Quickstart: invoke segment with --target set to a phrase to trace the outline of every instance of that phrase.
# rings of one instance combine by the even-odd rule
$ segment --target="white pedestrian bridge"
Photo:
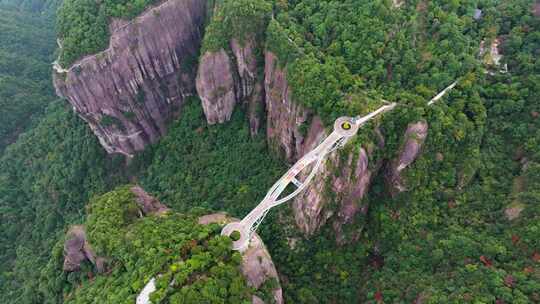
[[[308,186],[314,177],[322,163],[326,160],[330,153],[344,146],[352,137],[356,135],[360,127],[376,117],[386,112],[393,110],[397,105],[396,103],[389,103],[385,101],[386,104],[375,111],[365,116],[349,117],[342,117],[337,119],[334,124],[334,130],[324,141],[311,151],[305,155],[286,172],[270,189],[262,201],[245,217],[240,221],[227,224],[222,230],[221,235],[232,236],[235,240],[232,245],[234,250],[245,251],[249,246],[252,236],[267,214],[272,208],[287,202],[295,197]],[[150,294],[156,290],[155,279],[153,276],[135,300],[137,304],[151,304],[150,299]],[[427,103],[430,106],[443,97],[449,91],[456,86],[457,80],[442,91]],[[296,188],[290,194],[280,197],[291,183]],[[307,177],[302,181],[297,178],[300,176],[306,176],[307,173]],[[238,238],[233,237],[234,232]]]
[[[233,250],[243,251],[247,249],[252,236],[267,214],[272,208],[291,200],[307,187],[314,177],[322,163],[326,160],[330,153],[343,146],[354,136],[362,126],[379,115],[392,110],[396,107],[397,103],[391,103],[385,102],[388,103],[375,111],[363,117],[342,117],[337,119],[334,124],[334,130],[325,140],[310,152],[305,155],[286,172],[270,189],[262,201],[246,216],[239,222],[234,222],[230,223],[223,228],[221,234],[233,237]],[[457,80],[442,91],[427,103],[430,106],[440,99],[447,93],[456,86]],[[289,185],[294,185],[294,191],[281,197]],[[307,176],[303,181],[299,180],[299,176]]]
[[[239,238],[233,242],[233,250],[244,251],[248,247],[250,239],[270,209],[291,200],[307,187],[317,173],[320,166],[327,158],[330,153],[343,146],[357,133],[359,128],[370,120],[383,113],[391,110],[397,105],[394,103],[382,106],[377,110],[363,117],[342,117],[337,119],[334,124],[334,130],[323,142],[310,152],[305,155],[284,174],[271,188],[261,203],[239,222],[234,222],[225,226],[222,231],[222,235],[233,236],[232,234],[237,231],[236,237]],[[280,197],[289,185],[294,185],[295,189],[292,193],[288,194],[281,198]],[[306,176],[307,173],[307,177],[302,181],[299,180],[299,176]]]

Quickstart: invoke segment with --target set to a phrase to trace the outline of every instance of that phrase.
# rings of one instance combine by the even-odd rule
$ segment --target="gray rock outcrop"
[[[347,238],[343,232],[343,226],[349,224],[360,214],[367,215],[368,205],[363,200],[373,177],[382,165],[381,161],[370,165],[369,156],[373,154],[373,150],[384,146],[383,139],[379,132],[378,141],[378,146],[368,150],[364,147],[355,147],[342,158],[338,152],[334,152],[326,162],[321,167],[317,176],[309,187],[305,190],[292,202],[296,224],[305,235],[312,235],[323,225],[330,220],[336,234],[336,242],[341,243],[347,242]],[[311,111],[292,101],[285,68],[279,66],[275,55],[268,51],[265,55],[265,86],[267,117],[267,139],[271,147],[280,151],[289,162],[294,162],[318,145],[328,134],[322,120],[317,116],[313,116]],[[336,206],[330,207],[330,201],[336,201]],[[358,235],[352,235],[349,239],[354,239]],[[334,197],[329,197],[329,192]]]
[[[235,88],[235,84],[233,68],[231,61],[224,49],[217,52],[208,52],[203,55],[200,62],[196,82],[197,91],[201,100],[203,109],[208,123],[210,124],[223,123],[230,120],[232,113],[237,102]]]
[[[316,129],[308,131],[312,133],[311,141],[314,141],[316,136],[323,136],[324,126],[316,124],[310,124],[309,119],[312,115],[311,111],[296,103],[292,102],[292,98],[290,89],[287,80],[286,69],[278,66],[278,58],[271,52],[266,52],[265,57],[265,77],[264,81],[265,89],[266,116],[267,124],[266,130],[267,134],[267,139],[271,147],[282,151],[287,161],[293,162],[306,152],[304,141],[305,136],[301,131],[301,127],[305,129],[310,128]]]
[[[135,196],[135,201],[139,206],[144,215],[155,214],[161,214],[165,213],[170,210],[168,207],[160,202],[155,198],[146,193],[140,186],[135,186],[130,189]]]
[[[196,93],[200,96],[205,115],[209,125],[229,121],[236,106],[241,105],[247,109],[251,134],[256,134],[260,128],[265,113],[267,142],[271,148],[281,153],[291,164],[318,144],[328,134],[324,124],[314,112],[293,101],[285,67],[279,66],[277,57],[267,50],[262,59],[260,41],[249,35],[241,41],[232,38],[222,50],[205,52],[200,58],[196,72],[185,67],[185,63],[192,61],[198,54],[201,44],[202,28],[207,12],[206,1],[188,0],[169,0],[150,9],[130,22],[115,20],[111,26],[112,35],[110,47],[101,53],[81,59],[65,73],[55,74],[55,86],[59,95],[66,97],[83,119],[87,121],[108,152],[131,155],[157,140],[166,133],[167,121],[178,116],[185,98]],[[296,224],[307,235],[312,235],[323,225],[329,222],[335,230],[338,243],[346,242],[343,226],[367,214],[369,207],[364,199],[373,178],[383,165],[381,159],[374,163],[371,159],[376,150],[384,147],[384,139],[379,132],[378,146],[357,145],[346,152],[335,152],[321,168],[312,185],[292,202]],[[393,192],[405,190],[401,172],[417,158],[428,130],[425,123],[425,131],[412,129],[405,133],[406,140],[397,159],[388,164],[387,180]],[[152,200],[141,196],[142,213],[164,212],[163,206],[156,206]],[[259,62],[264,59],[264,74],[259,73]],[[408,128],[423,128],[417,122]]]
[[[230,42],[230,53],[223,49],[211,52],[205,52],[201,58],[198,70],[196,84],[197,91],[200,97],[205,115],[209,124],[221,123],[229,121],[236,105],[241,104],[246,107],[250,123],[250,130],[252,135],[257,134],[260,124],[263,104],[263,86],[258,77],[258,73],[255,38],[250,37],[241,42],[233,37]]]
[[[66,234],[64,245],[64,256],[63,271],[68,272],[80,271],[81,265],[84,261],[89,261],[96,267],[97,271],[101,273],[105,271],[105,259],[101,257],[96,256],[89,243],[87,242],[85,228],[79,224],[71,227]]]
[[[428,134],[428,124],[424,121],[420,121],[408,125],[407,129],[404,135],[404,141],[397,157],[389,164],[387,172],[385,176],[390,193],[394,196],[406,190],[406,186],[403,180],[402,174],[403,170],[409,166],[417,159],[421,152],[422,147]]]
[[[87,240],[85,227],[81,225],[75,225],[70,227],[66,235],[64,243],[64,259],[63,270],[66,272],[72,272],[80,270],[81,264],[85,261],[89,261],[96,267],[97,271],[101,273],[105,271],[105,258],[96,256],[96,254]],[[140,209],[140,213],[145,216],[151,214],[161,214],[170,210],[169,208],[147,193],[140,186],[133,186],[130,190],[135,196],[135,201],[138,205]]]
[[[196,62],[202,38],[202,28],[206,15],[206,1],[192,0],[169,0],[157,6],[150,8],[132,21],[113,20],[110,27],[111,35],[109,48],[97,54],[83,58],[77,62],[66,71],[58,69],[54,76],[54,84],[58,95],[66,98],[80,117],[88,123],[107,152],[131,155],[137,151],[143,150],[145,146],[158,140],[167,130],[167,122],[178,115],[186,97],[195,94],[195,73],[190,66],[192,62]]]

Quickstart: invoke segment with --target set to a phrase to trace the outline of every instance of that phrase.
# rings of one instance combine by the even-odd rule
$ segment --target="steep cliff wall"
[[[85,58],[63,73],[58,73],[55,78],[56,90],[71,102],[75,109],[90,125],[107,151],[130,155],[156,140],[166,132],[166,121],[177,115],[185,97],[196,93],[200,96],[208,124],[228,122],[236,105],[243,105],[248,113],[251,133],[256,134],[260,128],[262,116],[266,112],[266,136],[271,148],[281,153],[292,164],[322,141],[328,133],[322,121],[314,112],[293,101],[285,67],[279,66],[277,58],[270,50],[261,55],[262,44],[259,33],[239,38],[227,38],[224,44],[207,48],[200,58],[196,74],[183,65],[196,57],[201,46],[201,30],[206,12],[205,1],[185,0],[171,0],[149,10],[132,22],[113,21],[111,47],[99,54]],[[375,150],[384,148],[384,138],[379,132],[374,146],[354,144],[344,152],[335,152],[324,165],[312,185],[292,202],[296,223],[302,232],[310,236],[328,221],[334,229],[338,243],[355,238],[362,227],[358,226],[351,232],[346,226],[366,216],[369,208],[365,197],[373,178],[384,164],[382,160],[373,161]],[[404,137],[421,139],[404,143],[403,152],[387,166],[389,183],[393,188],[405,189],[400,172],[417,158],[427,133],[427,125],[412,125]],[[214,39],[207,28],[205,39]],[[261,61],[264,61],[264,73],[260,73]]]
[[[229,47],[230,53],[223,49],[205,52],[201,58],[197,75],[196,87],[202,102],[205,115],[209,124],[222,123],[230,119],[236,105],[241,104],[245,106],[249,117],[251,134],[257,134],[260,125],[263,103],[262,81],[258,76],[258,71],[256,51],[257,45],[256,39],[252,36],[241,42],[234,38],[230,40]]]
[[[206,13],[206,1],[192,0],[168,0],[160,5],[149,9],[144,13],[130,22],[115,20],[111,25],[111,36],[109,48],[102,52],[82,59],[66,70],[57,67],[54,79],[57,94],[66,98],[77,112],[90,126],[108,152],[129,155],[141,150],[148,144],[154,142],[167,131],[167,123],[170,119],[178,116],[185,97],[195,94],[195,74],[191,65],[196,62],[202,38],[202,28]]]
[[[207,52],[202,56],[198,70],[196,84],[198,93],[200,97],[205,115],[209,124],[222,123],[229,121],[237,101],[236,94],[236,86],[234,74],[234,68],[228,55],[223,49],[217,52]]]
[[[271,52],[266,52],[265,57],[265,98],[267,118],[267,138],[273,147],[283,151],[286,158],[290,162],[294,161],[305,152],[304,145],[304,135],[300,130],[301,125],[305,130],[309,123],[309,119],[312,115],[311,111],[298,104],[292,102],[291,92],[287,81],[287,77],[285,69],[278,66],[278,61],[276,56]],[[323,132],[324,126],[316,124],[313,125],[318,129],[310,132],[317,134]],[[314,134],[311,140],[314,140]]]
[[[260,127],[264,104],[263,83],[263,76],[261,72],[263,57],[262,50],[265,44],[265,34],[268,23],[273,13],[273,6],[271,1],[263,0],[237,0],[235,1],[220,1],[215,4],[212,17],[206,28],[205,33],[197,78],[197,91],[201,99],[203,108],[209,124],[222,123],[229,120],[237,104],[242,105],[249,118],[250,131],[252,135],[257,134]]]

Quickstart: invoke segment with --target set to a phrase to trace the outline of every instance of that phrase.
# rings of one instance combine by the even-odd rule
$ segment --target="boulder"
[[[87,242],[85,228],[79,224],[71,227],[66,234],[64,246],[64,256],[63,271],[68,272],[80,271],[81,265],[84,261],[89,261],[96,267],[97,271],[101,273],[105,271],[105,259],[101,257],[96,256],[89,243]]]

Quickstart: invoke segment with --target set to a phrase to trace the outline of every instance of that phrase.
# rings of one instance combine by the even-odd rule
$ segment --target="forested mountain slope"
[[[42,15],[48,16],[52,16],[55,14],[58,7],[62,1],[60,0],[2,0],[0,3],[3,6],[9,7],[11,9],[33,13],[38,13]]]
[[[50,69],[50,64],[53,58],[52,54],[55,48],[55,35],[52,18],[44,18],[35,13],[17,9],[6,5],[0,4],[0,60],[0,118],[0,152],[10,143],[14,141],[19,134],[30,126],[34,120],[40,117],[49,102],[55,98],[51,84]]]
[[[151,303],[249,303],[253,302],[282,303],[281,295],[275,269],[262,242],[253,250],[242,253],[231,250],[231,238],[220,235],[222,225],[219,214],[204,215],[201,211],[182,214],[174,212],[138,187],[124,186],[104,195],[92,199],[87,208],[88,212],[87,221],[82,225],[73,225],[55,247],[51,259],[42,273],[41,291],[45,296],[44,303],[134,303],[148,281],[148,277],[153,275],[156,281],[156,291],[150,294]],[[251,263],[254,258],[260,263]]]
[[[96,196],[128,182],[140,184],[174,210],[189,214],[197,206],[241,217],[253,207],[280,173],[324,137],[336,116],[364,114],[382,104],[381,98],[399,103],[394,111],[365,126],[354,140],[327,161],[312,186],[293,202],[272,212],[259,229],[278,271],[286,303],[540,303],[540,104],[537,97],[540,87],[540,3],[533,1],[392,1],[232,0],[200,2],[198,6],[175,0],[161,2],[124,0],[100,2],[70,0],[65,2],[58,19],[62,70],[55,71],[56,84],[85,121],[66,108],[66,102],[52,102],[40,122],[7,148],[0,161],[0,294],[10,303],[63,303],[62,294],[94,292],[93,274],[53,272],[51,268],[61,257],[61,239],[68,226],[85,222],[84,204]],[[431,107],[426,107],[426,100],[457,79],[457,87]],[[125,149],[133,158],[105,154],[94,134],[100,137],[102,146]],[[5,114],[20,118],[25,103],[18,103]],[[118,280],[132,294],[141,287],[138,275],[134,287]],[[102,52],[111,36],[116,43],[110,52]],[[185,16],[181,24],[163,27],[180,15]],[[86,285],[80,290],[72,288],[81,277]],[[124,275],[97,278],[99,284]],[[51,296],[47,286],[54,286],[57,292]],[[34,79],[27,72],[21,80]],[[8,18],[4,26],[18,22]],[[116,141],[102,142],[109,135]],[[35,103],[42,97],[25,99]],[[103,242],[117,240],[112,235]]]
[[[31,130],[21,135],[17,142],[9,146],[0,159],[0,223],[1,227],[0,232],[0,285],[2,297],[10,303],[42,303],[42,299],[36,294],[40,270],[47,262],[51,247],[56,241],[57,235],[69,223],[79,222],[84,214],[84,203],[93,195],[107,191],[115,182],[107,177],[115,174],[98,143],[84,124],[60,102],[54,102],[47,108],[44,118]]]

